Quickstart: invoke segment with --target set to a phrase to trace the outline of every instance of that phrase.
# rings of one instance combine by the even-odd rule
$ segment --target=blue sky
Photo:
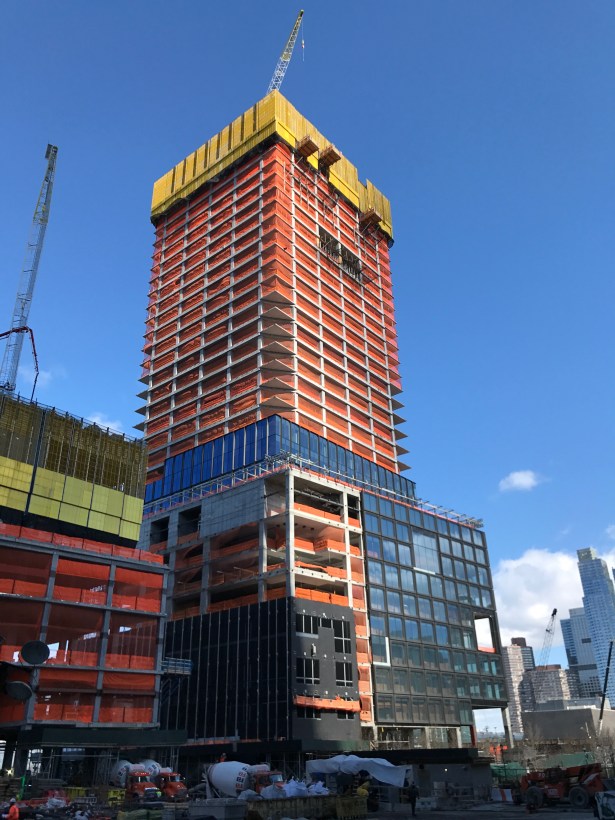
[[[613,549],[613,429],[615,110],[615,5],[609,0],[413,0],[381,3],[304,0],[305,60],[297,49],[282,92],[391,199],[396,240],[392,253],[410,460],[421,497],[485,519],[504,633],[526,634],[540,646],[551,608],[581,605],[574,550],[592,544],[605,556]],[[5,0],[0,11],[0,69],[2,96],[0,230],[3,262],[0,324],[8,329],[23,250],[44,168],[47,141],[60,146],[52,213],[31,317],[44,373],[37,394],[40,401],[129,430],[140,419],[134,415],[153,232],[148,219],[152,182],[263,95],[298,8],[284,0],[218,3],[150,0],[100,2]]]

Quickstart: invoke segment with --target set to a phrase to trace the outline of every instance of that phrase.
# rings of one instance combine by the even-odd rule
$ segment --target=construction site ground
[[[528,814],[524,805],[517,806],[495,803],[489,803],[472,807],[461,807],[453,809],[421,810],[417,809],[416,816],[425,820],[462,820],[467,817],[473,820],[523,820],[530,817],[547,820],[590,820],[593,816],[592,808],[581,811],[564,805],[555,807],[545,807],[536,812]],[[392,812],[377,812],[368,814],[369,820],[396,820],[411,817],[411,811],[409,807],[407,810]]]

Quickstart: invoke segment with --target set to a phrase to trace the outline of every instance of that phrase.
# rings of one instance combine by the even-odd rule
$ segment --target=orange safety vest
[[[7,816],[8,820],[19,820],[19,809],[16,803],[10,804],[10,807]]]

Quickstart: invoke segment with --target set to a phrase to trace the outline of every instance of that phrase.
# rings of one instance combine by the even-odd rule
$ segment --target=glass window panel
[[[435,520],[433,516],[425,513],[423,513],[423,525],[426,529],[435,530]]]
[[[410,547],[406,545],[400,544],[398,546],[399,558],[399,562],[401,566],[412,566],[412,560]]]
[[[369,493],[363,493],[363,506],[365,511],[377,512],[377,497]]]
[[[463,647],[463,643],[461,629],[454,627],[450,628],[451,644],[454,647]]]
[[[387,591],[386,597],[387,601],[387,608],[390,613],[401,614],[401,603],[400,594],[396,592]]]
[[[437,652],[438,653],[439,665],[440,669],[446,670],[447,669],[452,669],[451,660],[451,654],[449,650],[440,648]]]
[[[446,607],[444,603],[440,601],[433,601],[433,612],[435,620],[447,622],[447,616]]]
[[[448,627],[441,624],[436,624],[436,640],[438,644],[446,646],[450,644],[449,631]]]
[[[381,545],[380,538],[372,534],[366,534],[366,539],[365,539],[367,554],[369,557],[376,558],[382,558],[381,549]]]
[[[412,699],[413,709],[413,718],[416,723],[427,723],[429,720],[429,716],[426,698],[418,697]]]
[[[418,668],[422,668],[422,657],[421,648],[418,646],[411,645],[407,647],[408,657],[408,662],[411,667]]]
[[[455,672],[466,672],[466,662],[465,657],[463,652],[454,651],[452,654],[453,662],[453,668]]]
[[[459,675],[456,677],[457,697],[469,697],[469,692],[468,679],[464,676]]]
[[[457,600],[456,586],[454,582],[449,580],[445,580],[444,584],[445,592],[445,596],[447,600],[451,601]]]
[[[477,567],[472,564],[466,564],[466,572],[468,580],[474,583],[478,584],[478,578]]]
[[[430,646],[423,646],[423,664],[426,669],[438,669],[438,650],[434,649]]]
[[[455,624],[460,624],[461,620],[460,619],[460,614],[459,607],[455,604],[451,604],[447,604],[448,614],[448,621]]]
[[[379,527],[380,519],[375,515],[371,513],[365,513],[364,517],[365,523],[365,529],[372,532],[377,533],[381,532]]]
[[[474,674],[478,674],[478,668],[476,656],[472,653],[466,653],[466,667],[468,672]]]
[[[409,672],[405,669],[397,668],[393,670],[393,676],[394,692],[402,694],[407,694],[409,691]]]
[[[429,695],[437,695],[441,694],[441,680],[439,672],[427,672],[425,678],[426,676],[426,693]]]
[[[393,713],[393,698],[391,694],[390,696],[380,694],[376,698],[377,717],[379,721],[386,722],[391,722],[394,720]]]
[[[422,526],[422,517],[420,511],[410,507],[410,522],[414,525],[420,527]]]
[[[383,554],[385,560],[393,563],[397,563],[397,551],[395,542],[391,540],[383,538],[382,542]]]
[[[430,579],[431,593],[433,597],[444,598],[444,594],[443,585],[442,579],[438,577],[432,576]]]
[[[383,611],[385,610],[385,602],[384,591],[382,588],[371,586],[369,592],[370,603],[372,608]]]
[[[457,594],[458,600],[462,603],[471,603],[469,592],[467,584],[463,583],[457,583]]]
[[[393,641],[390,645],[391,661],[393,664],[405,666],[407,665],[407,661],[406,650],[405,644]]]
[[[421,572],[417,572],[415,576],[416,591],[425,594],[429,595],[429,577]]]
[[[455,557],[459,558],[463,558],[463,547],[461,543],[452,539],[452,552]]]
[[[410,531],[407,525],[401,523],[397,523],[397,536],[398,540],[409,543],[410,541]]]
[[[477,649],[476,644],[475,633],[464,630],[463,634],[463,638],[464,648],[469,649]]]
[[[432,615],[431,602],[428,598],[418,597],[418,606],[419,618],[428,620],[432,619],[433,615]]]
[[[475,561],[474,549],[471,545],[464,544],[464,558],[469,561]]]
[[[433,699],[428,700],[429,716],[430,722],[438,724],[444,722],[444,713],[442,701]]]
[[[411,570],[404,569],[400,569],[401,586],[403,590],[410,591],[414,591],[414,576]]]
[[[383,498],[379,498],[379,507],[381,515],[391,517],[393,517],[393,508],[392,503],[390,500]]]
[[[411,691],[412,694],[423,695],[426,693],[425,674],[421,671],[410,671]]]
[[[404,635],[403,628],[402,619],[397,617],[393,617],[389,616],[388,622],[389,626],[389,637],[394,638],[403,639]]]
[[[463,526],[462,525],[461,530],[462,539],[470,543],[472,542],[471,532],[469,528]]]
[[[449,531],[451,535],[455,537],[460,538],[460,530],[459,525],[453,522],[449,522]]]
[[[385,618],[382,616],[372,616],[370,619],[371,631],[372,635],[386,635],[386,631]]]
[[[392,692],[392,681],[391,670],[384,667],[374,667],[374,672],[375,688],[377,692]]]
[[[478,581],[481,586],[489,587],[489,579],[487,570],[483,567],[478,567]]]
[[[387,518],[381,518],[381,531],[382,535],[387,537],[394,538],[395,536],[395,528],[394,523],[391,519]]]
[[[474,617],[472,611],[466,607],[460,607],[461,619],[462,626],[470,627],[474,627]]]
[[[449,539],[444,537],[440,536],[438,540],[441,553],[446,554],[451,554],[451,543]]]
[[[394,515],[396,520],[402,522],[406,522],[408,519],[408,508],[401,504],[395,502],[394,507]]]
[[[399,588],[399,578],[398,571],[397,567],[389,564],[385,564],[385,583],[387,587]]]
[[[483,546],[484,542],[484,535],[481,531],[477,530],[473,530],[473,540],[474,544],[479,546]]]
[[[454,562],[455,574],[456,578],[463,580],[467,579],[466,578],[465,565],[461,560],[455,560]]]
[[[476,698],[481,698],[481,691],[480,680],[476,679],[470,679],[470,693],[471,697]]]
[[[417,641],[419,638],[419,633],[418,622],[410,619],[405,619],[405,625],[406,639],[410,641]]]
[[[445,519],[438,517],[436,520],[436,527],[438,532],[444,535],[448,535],[448,527],[447,522]]]
[[[494,604],[493,603],[493,599],[492,595],[490,591],[482,588],[481,594],[482,602],[482,606],[488,608],[493,608]]]
[[[386,638],[382,636],[372,635],[371,643],[372,649],[372,655],[374,663],[388,663],[389,659],[387,653],[387,645]]]
[[[481,548],[475,547],[475,555],[477,563],[484,565],[487,565],[486,551]]]
[[[408,697],[395,697],[395,719],[397,723],[410,723],[411,721],[410,703]]]
[[[420,622],[420,634],[422,640],[431,643],[435,643],[434,625],[430,622]]]
[[[379,584],[383,584],[383,579],[382,564],[371,560],[368,560],[368,578],[371,583]]]
[[[416,617],[417,613],[416,600],[412,595],[407,594],[403,594],[402,598],[404,614],[409,617]]]
[[[453,577],[453,563],[451,559],[443,556],[441,559],[442,570],[442,574],[447,577]]]
[[[479,588],[471,584],[469,587],[470,594],[470,598],[473,605],[479,607],[482,605],[482,602]]]

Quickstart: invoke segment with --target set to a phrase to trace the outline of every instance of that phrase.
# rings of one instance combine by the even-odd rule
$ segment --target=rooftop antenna
[[[283,81],[291,59],[298,35],[304,11],[300,10],[297,17],[289,37],[285,45],[277,64],[267,90],[267,94],[274,90],[279,90]],[[302,40],[302,48],[304,47]]]
[[[11,393],[15,391],[18,368],[24,337],[24,331],[28,329],[28,319],[49,215],[58,147],[48,144],[45,157],[48,161],[46,170],[33,218],[31,229],[26,248],[26,254],[20,277],[15,305],[12,318],[10,335],[8,335],[0,372],[0,390]]]

